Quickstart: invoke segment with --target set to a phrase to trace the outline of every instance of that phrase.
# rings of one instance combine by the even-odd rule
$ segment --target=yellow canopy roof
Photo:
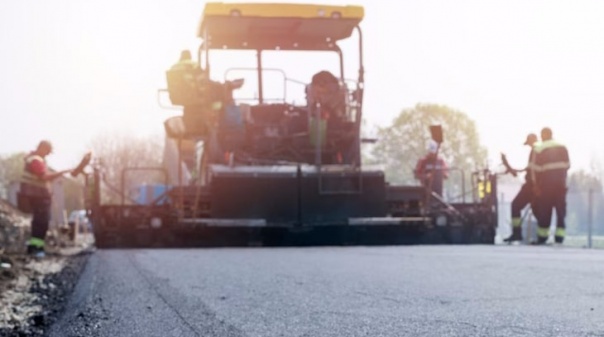
[[[343,6],[304,4],[280,3],[207,3],[204,10],[202,20],[199,27],[198,36],[206,39],[205,43],[211,48],[252,49],[275,49],[324,50],[336,49],[334,42],[350,37],[354,28],[362,21],[364,14],[363,6]]]

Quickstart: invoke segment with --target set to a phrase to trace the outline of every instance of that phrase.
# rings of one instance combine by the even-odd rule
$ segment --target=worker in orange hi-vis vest
[[[567,173],[570,168],[570,163],[569,154],[566,146],[559,142],[553,139],[553,134],[550,128],[546,127],[541,130],[541,138],[542,142],[534,148],[534,154],[531,159],[532,177],[537,206],[539,212],[538,221],[537,240],[536,244],[545,244],[549,236],[549,229],[553,211],[555,208],[557,221],[555,235],[555,243],[562,244],[565,237],[566,197],[567,193]]]
[[[25,156],[24,170],[21,177],[19,195],[19,208],[29,213],[32,213],[31,232],[31,237],[27,244],[27,253],[40,257],[44,256],[45,237],[49,226],[51,201],[50,182],[60,177],[64,174],[72,171],[71,169],[57,172],[50,172],[46,163],[46,158],[52,151],[52,145],[49,141],[43,140],[38,144],[37,149]]]
[[[428,153],[423,157],[418,160],[414,173],[416,179],[420,180],[420,181],[424,187],[429,188],[434,192],[440,196],[443,196],[444,180],[448,178],[448,167],[445,161],[437,154],[438,146],[435,142],[430,142],[428,148]]]

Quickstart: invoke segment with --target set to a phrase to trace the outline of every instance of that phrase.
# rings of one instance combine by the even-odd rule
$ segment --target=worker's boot
[[[536,241],[532,241],[531,244],[532,245],[546,245],[548,237],[538,237]]]
[[[503,240],[503,241],[507,243],[511,243],[515,241],[522,241],[522,238],[521,227],[513,227],[512,235],[509,237]]]
[[[563,243],[566,232],[564,227],[557,227],[555,234],[555,243],[557,244],[561,244]]]

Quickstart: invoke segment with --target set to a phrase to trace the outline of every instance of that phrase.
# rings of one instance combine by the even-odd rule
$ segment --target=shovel
[[[87,152],[83,157],[79,164],[78,165],[75,169],[71,171],[71,176],[74,177],[78,176],[79,174],[83,173],[84,168],[90,163],[92,156],[92,152]]]

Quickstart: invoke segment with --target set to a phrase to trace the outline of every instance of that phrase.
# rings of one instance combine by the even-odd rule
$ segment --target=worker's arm
[[[530,180],[532,181],[533,191],[533,192],[535,196],[539,196],[541,193],[540,189],[537,183],[537,176],[536,171],[540,168],[537,164],[537,155],[538,155],[535,150],[535,149],[532,150],[530,154],[529,166],[530,170]]]
[[[54,180],[62,176],[67,173],[71,172],[74,169],[70,169],[68,170],[64,170],[56,172],[48,173],[44,174],[41,178],[43,180],[49,182]]]
[[[29,170],[37,176],[43,181],[48,182],[52,181],[60,177],[64,174],[72,171],[72,169],[55,172],[48,172],[46,165],[42,162],[38,160],[33,160],[35,161],[31,162]]]

